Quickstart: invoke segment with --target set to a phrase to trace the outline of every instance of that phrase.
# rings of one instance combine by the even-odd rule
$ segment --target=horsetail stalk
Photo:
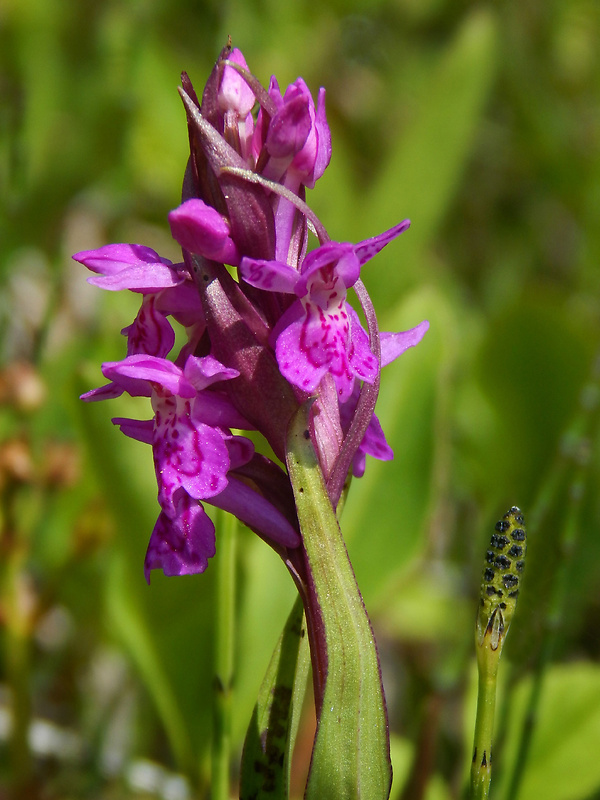
[[[499,661],[506,636],[514,614],[526,552],[526,535],[523,517],[519,508],[513,506],[497,524],[486,553],[476,625],[476,648],[479,679],[473,758],[471,769],[471,797],[475,800],[488,799],[491,777],[492,739],[496,693],[496,683]]]

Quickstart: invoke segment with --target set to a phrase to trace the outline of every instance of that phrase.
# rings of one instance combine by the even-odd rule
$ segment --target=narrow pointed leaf
[[[288,439],[287,465],[292,482],[301,530],[313,584],[312,599],[317,607],[307,612],[314,614],[312,645],[325,649],[316,660],[325,670],[322,698],[317,698],[318,722],[306,795],[307,800],[387,800],[391,784],[388,725],[377,652],[371,626],[359,591],[341,532],[324,484],[308,431],[308,408],[305,404],[293,418]]]
[[[304,613],[302,603],[299,597],[292,609],[272,657],[259,693],[245,741],[241,767],[240,800],[285,800],[288,796],[290,762],[307,680],[309,661]]]

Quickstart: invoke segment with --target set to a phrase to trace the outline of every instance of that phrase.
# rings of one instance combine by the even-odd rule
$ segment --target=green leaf
[[[287,465],[293,487],[299,520],[317,607],[307,607],[307,614],[313,613],[313,635],[317,638],[323,635],[326,665],[325,681],[306,793],[307,800],[357,800],[387,800],[391,784],[391,770],[387,716],[374,637],[334,511],[329,500],[308,431],[308,408],[306,403],[292,420],[288,441]]]
[[[600,670],[598,666],[581,662],[553,667],[547,674],[542,691],[539,715],[534,722],[535,727],[527,769],[517,799],[540,798],[547,800],[576,800],[589,797],[600,785],[600,760],[594,755],[595,745],[600,739]],[[505,748],[507,754],[499,754],[507,766],[497,787],[497,797],[506,797],[506,779],[510,777],[510,763],[514,762],[520,727],[527,722],[523,717],[532,682],[527,678],[516,690],[511,708],[510,721]]]
[[[259,693],[245,741],[241,765],[240,800],[284,800],[288,797],[289,774],[292,752],[307,680],[309,661],[303,606],[299,597],[293,607],[274,652]]]

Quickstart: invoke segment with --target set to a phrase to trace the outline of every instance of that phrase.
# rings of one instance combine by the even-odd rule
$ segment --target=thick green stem
[[[228,800],[230,796],[231,724],[235,645],[235,567],[237,520],[231,515],[221,511],[218,517],[218,553],[216,559],[216,631],[214,706],[214,726],[212,752],[211,793],[212,800]]]

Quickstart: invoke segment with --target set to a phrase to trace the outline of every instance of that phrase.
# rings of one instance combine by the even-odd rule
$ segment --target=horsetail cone
[[[476,637],[478,649],[485,648],[497,653],[498,658],[513,617],[520,588],[520,581],[524,567],[526,552],[526,534],[523,515],[518,507],[513,506],[496,524],[494,533],[491,538],[483,572],[476,629]]]
[[[473,756],[471,770],[471,790],[470,795],[473,800],[484,800],[488,799],[491,777],[492,739],[495,707],[497,670],[504,641],[513,617],[520,588],[520,582],[526,556],[526,534],[523,515],[518,507],[513,506],[496,525],[487,551],[482,580],[479,605],[476,623],[476,646],[479,680]]]

